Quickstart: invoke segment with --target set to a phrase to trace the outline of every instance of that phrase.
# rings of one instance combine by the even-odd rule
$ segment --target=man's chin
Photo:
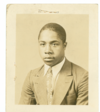
[[[54,66],[56,64],[54,62],[49,60],[49,61],[44,60],[44,63],[49,66]]]

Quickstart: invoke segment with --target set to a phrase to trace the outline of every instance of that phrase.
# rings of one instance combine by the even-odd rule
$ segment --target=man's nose
[[[46,45],[45,52],[45,54],[52,54],[52,50],[50,45]]]

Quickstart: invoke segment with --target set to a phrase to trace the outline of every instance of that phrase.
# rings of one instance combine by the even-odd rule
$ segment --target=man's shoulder
[[[72,68],[72,73],[75,80],[83,80],[81,79],[86,78],[87,80],[88,76],[88,71],[81,67],[76,64],[72,63],[71,62],[72,65],[71,70]]]
[[[81,73],[87,72],[87,70],[86,70],[80,66],[76,64],[71,62],[72,66],[72,69],[74,72]]]
[[[29,74],[30,76],[34,76],[37,75],[38,72],[42,69],[44,65],[41,66],[32,70],[30,70]]]
[[[73,77],[74,81],[78,83],[82,80],[85,79],[87,80],[88,78],[88,71],[76,64],[68,60],[67,59],[65,65],[66,65],[65,69],[67,70],[68,69],[70,73]]]
[[[66,66],[65,68],[66,70],[66,67],[68,68],[72,71],[70,72],[79,73],[77,74],[87,72],[87,70],[86,70],[80,66],[74,63],[73,62],[66,59],[65,66]]]
[[[44,65],[41,66],[36,68],[32,70],[31,69],[31,73],[33,73],[33,74],[38,72],[42,69]]]

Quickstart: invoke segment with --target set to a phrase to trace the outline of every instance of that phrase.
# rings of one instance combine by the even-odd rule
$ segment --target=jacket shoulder
[[[72,70],[78,74],[81,73],[81,74],[85,72],[86,72],[88,71],[83,68],[73,63],[72,64]]]
[[[87,79],[88,77],[88,71],[81,67],[73,63],[72,64],[72,73],[74,78],[74,82],[75,81],[78,83],[82,81],[83,79]]]
[[[33,76],[37,75],[37,74],[43,67],[43,65],[39,67],[30,71],[29,73],[29,77],[33,77]]]
[[[35,69],[31,70],[31,73],[35,74],[36,73],[42,69],[43,65]]]

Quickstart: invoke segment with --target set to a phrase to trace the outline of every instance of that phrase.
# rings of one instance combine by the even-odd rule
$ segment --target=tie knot
[[[52,67],[51,67],[48,69],[48,73],[52,73]]]

